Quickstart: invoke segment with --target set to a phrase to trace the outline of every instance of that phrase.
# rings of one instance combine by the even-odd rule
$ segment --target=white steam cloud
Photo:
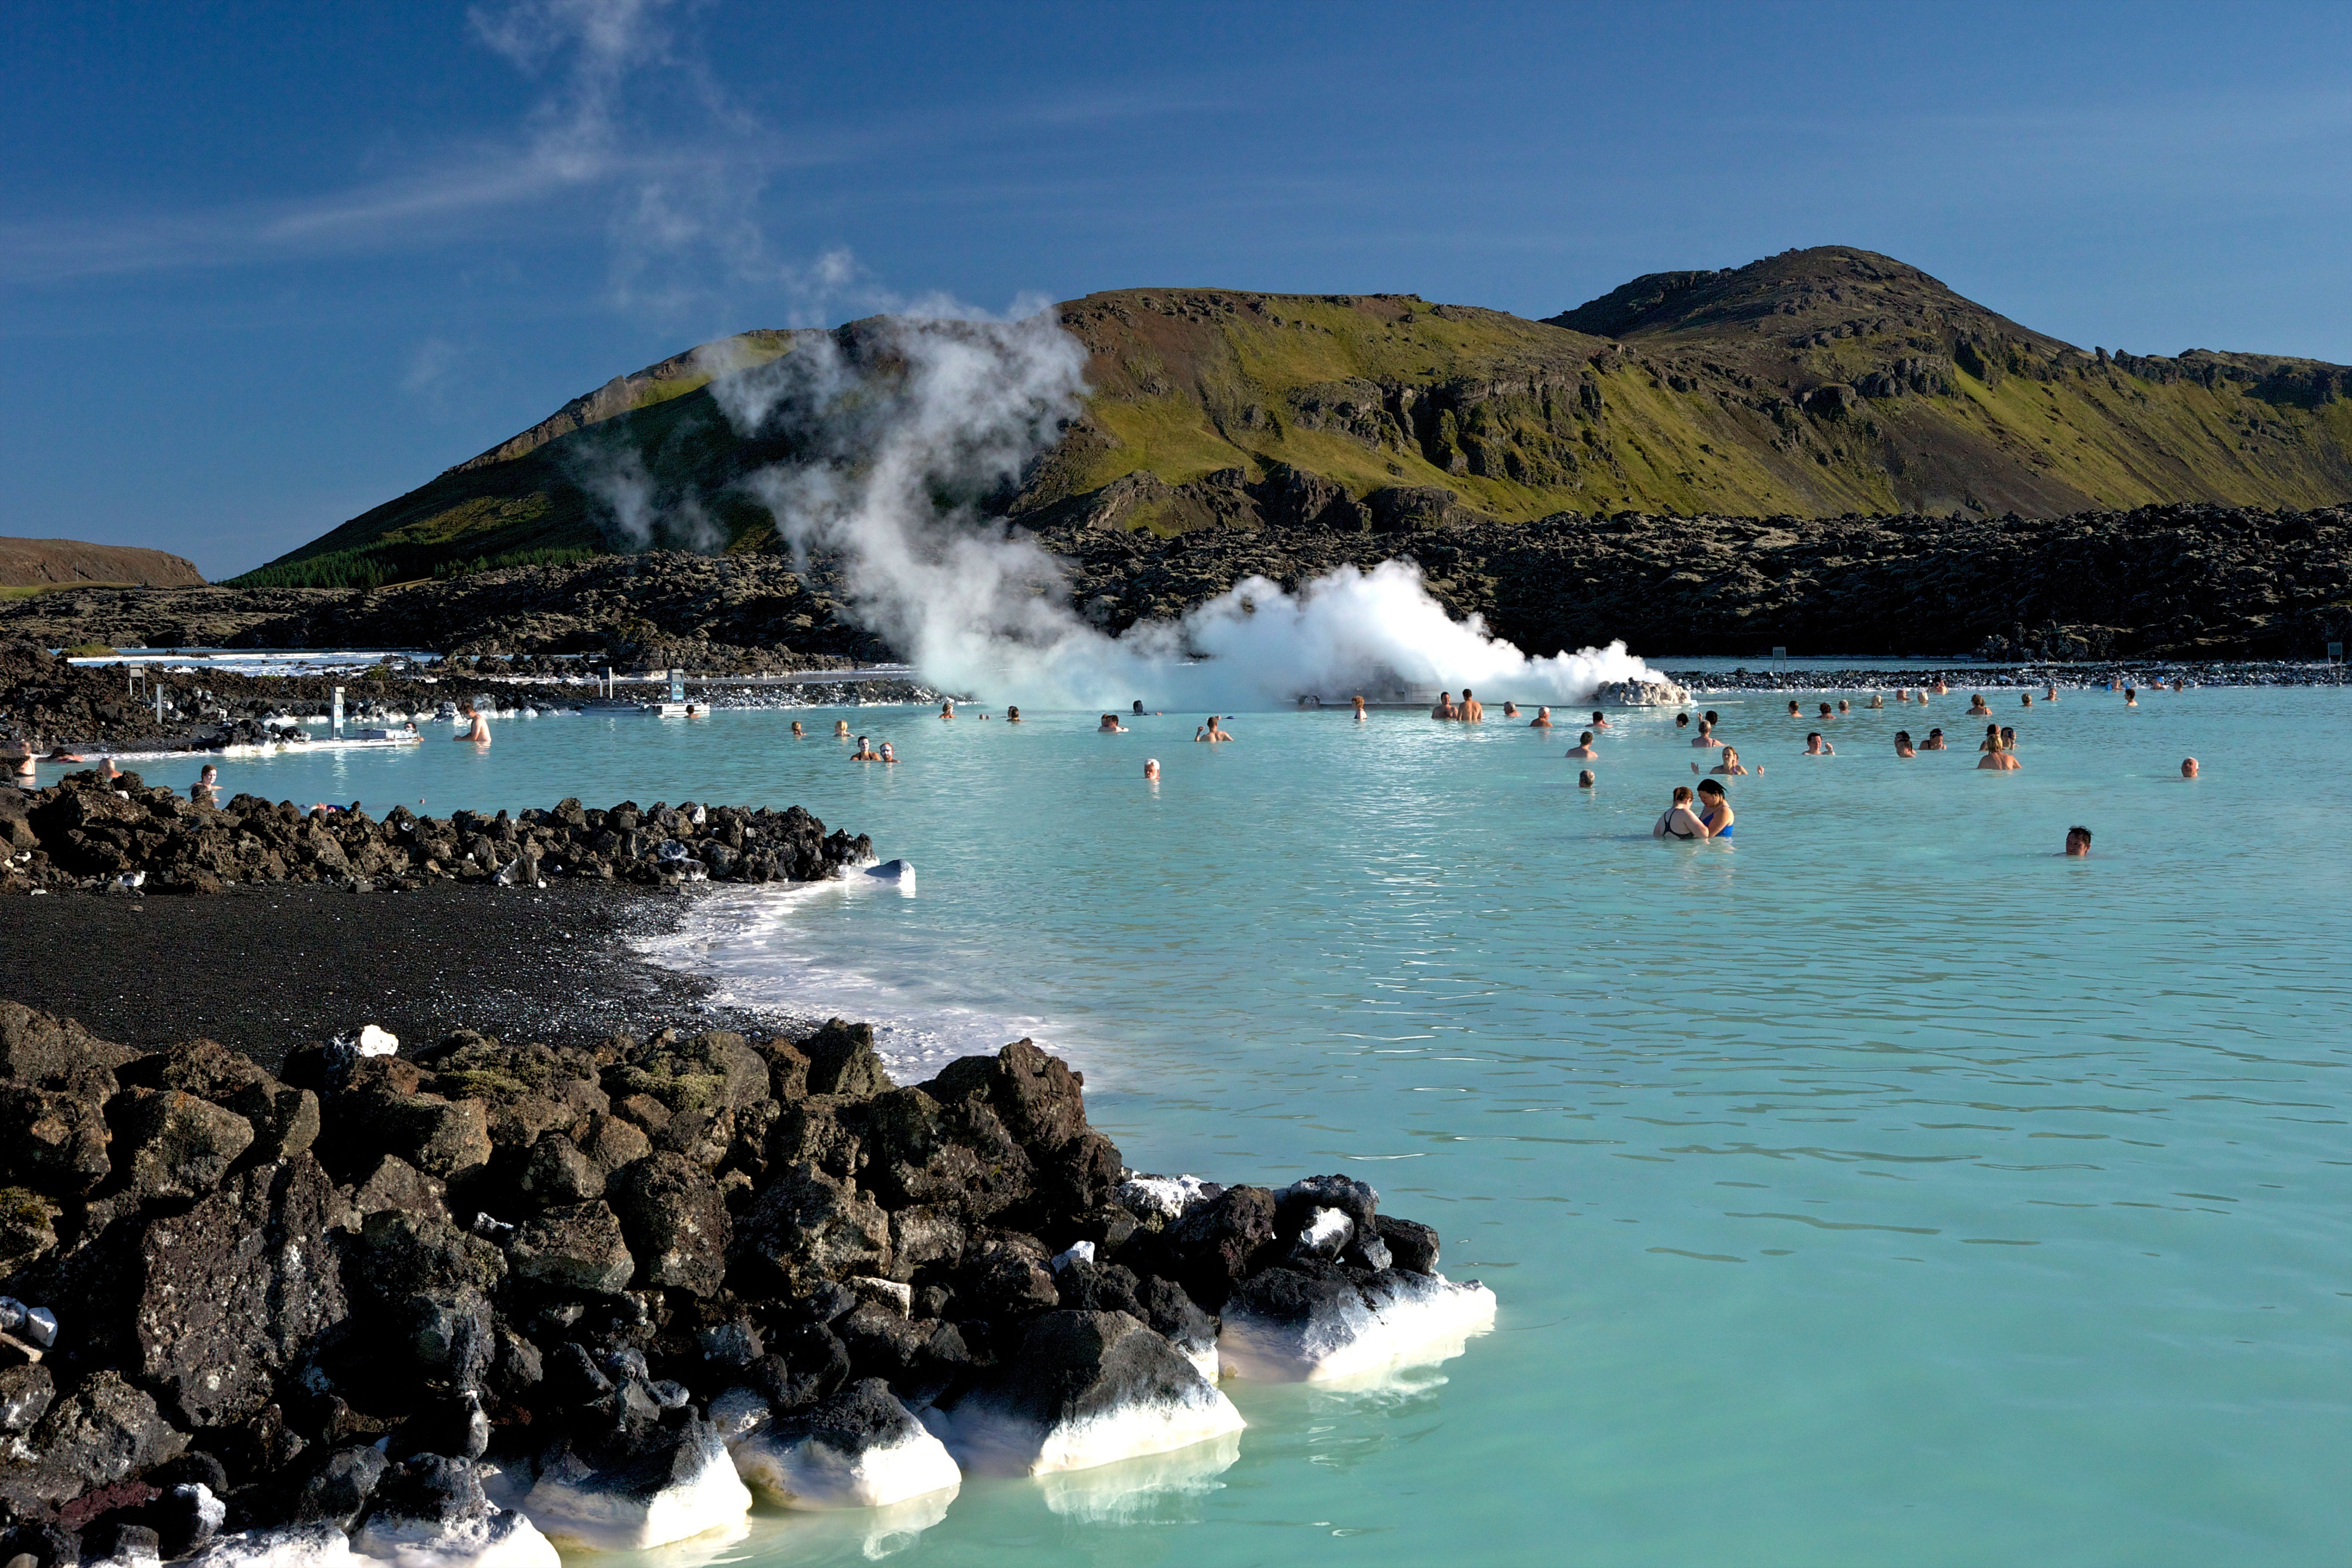
[[[799,448],[794,460],[768,468],[749,479],[800,562],[821,551],[839,559],[853,611],[936,683],[1038,706],[1122,706],[1136,697],[1156,704],[1243,709],[1290,704],[1297,696],[1473,686],[1498,700],[1581,701],[1604,682],[1653,677],[1622,645],[1534,658],[1487,633],[1479,616],[1455,622],[1424,589],[1416,565],[1391,560],[1367,572],[1345,566],[1292,592],[1254,576],[1174,622],[1143,623],[1115,637],[1088,624],[1069,605],[1061,565],[1033,541],[984,516],[986,500],[1009,489],[1081,410],[1085,349],[1045,310],[1013,321],[891,320],[866,330],[847,346],[814,333],[780,360],[715,381],[712,392],[741,437],[782,435]]]

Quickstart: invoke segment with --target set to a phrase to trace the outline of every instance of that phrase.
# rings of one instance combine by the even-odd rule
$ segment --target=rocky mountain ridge
[[[1071,512],[1158,534],[1248,524],[1196,489],[1229,474],[1247,487],[1294,475],[1374,515],[1409,504],[1507,522],[1624,511],[1718,516],[2052,515],[2180,502],[2296,510],[2352,500],[2352,371],[2315,361],[2195,350],[2170,358],[2082,350],[1972,303],[1919,269],[1871,252],[1824,246],[1718,272],[1654,274],[1544,322],[1405,295],[1279,295],[1213,289],[1126,289],[1065,302],[1057,319],[1087,352],[1086,409],[996,509],[1045,528]],[[792,441],[736,437],[706,378],[733,356],[788,354],[814,333],[749,333],[617,381],[547,421],[274,563],[253,580],[359,586],[535,551],[610,548],[617,538],[606,478],[639,474],[656,542],[756,551],[773,548],[772,521],[741,481],[800,450]],[[887,360],[891,321],[853,322],[830,335],[851,362]]]

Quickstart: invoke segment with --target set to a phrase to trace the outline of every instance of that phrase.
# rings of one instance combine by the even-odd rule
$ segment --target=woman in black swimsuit
[[[1692,808],[1693,794],[1688,786],[1677,786],[1673,793],[1673,804],[1653,826],[1653,837],[1689,840],[1706,837],[1706,826]]]

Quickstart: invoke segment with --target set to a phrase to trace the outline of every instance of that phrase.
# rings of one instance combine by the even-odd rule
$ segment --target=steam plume
[[[1391,560],[1367,573],[1345,566],[1291,593],[1253,576],[1173,623],[1144,623],[1114,638],[1082,620],[1068,605],[1061,566],[1034,542],[982,516],[984,502],[1010,489],[1081,408],[1085,349],[1045,311],[1013,322],[890,320],[860,330],[846,350],[833,336],[812,334],[780,360],[714,382],[712,391],[740,436],[786,437],[797,456],[750,479],[803,566],[815,551],[837,555],[853,610],[937,683],[1042,706],[1122,705],[1137,696],[1172,705],[1239,708],[1286,705],[1301,692],[1339,697],[1356,689],[1473,686],[1523,700],[1580,701],[1602,682],[1650,674],[1621,644],[1535,659],[1486,632],[1479,616],[1454,622],[1423,588],[1417,566]]]

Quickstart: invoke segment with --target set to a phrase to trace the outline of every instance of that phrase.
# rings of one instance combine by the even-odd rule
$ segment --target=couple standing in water
[[[1675,786],[1670,806],[1653,826],[1653,837],[1685,840],[1732,837],[1736,817],[1724,787],[1713,778],[1705,778],[1696,787],[1696,795],[1690,786]]]

